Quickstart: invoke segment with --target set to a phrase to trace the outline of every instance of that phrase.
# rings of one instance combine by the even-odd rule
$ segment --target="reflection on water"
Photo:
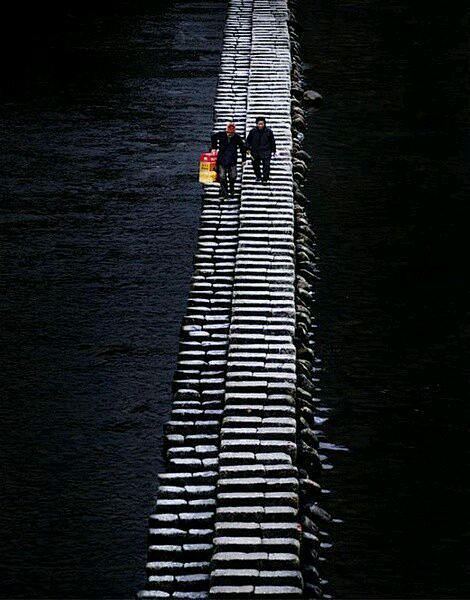
[[[323,566],[336,598],[416,598],[469,597],[468,534],[468,415],[466,396],[467,355],[464,241],[465,172],[464,127],[468,102],[463,79],[467,64],[465,20],[456,5],[433,9],[428,3],[322,2],[301,0],[305,73],[309,86],[325,95],[325,107],[310,116],[305,145],[314,154],[314,165],[307,188],[311,203],[310,215],[317,235],[321,279],[317,286],[317,349],[322,359],[322,404],[332,409],[321,427],[329,444],[350,450],[341,453],[323,443],[322,450],[328,464],[323,483],[328,490],[322,503],[339,522],[331,527],[332,547]]]

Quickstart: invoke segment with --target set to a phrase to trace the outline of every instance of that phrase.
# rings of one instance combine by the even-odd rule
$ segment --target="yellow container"
[[[199,176],[199,182],[204,184],[208,184],[216,182],[217,178],[216,164],[218,151],[213,151],[209,152],[202,153],[200,157]]]

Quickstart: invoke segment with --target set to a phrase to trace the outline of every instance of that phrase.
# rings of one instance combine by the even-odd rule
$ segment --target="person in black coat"
[[[240,135],[236,133],[236,128],[234,122],[228,122],[225,132],[219,132],[211,136],[211,150],[218,149],[218,154],[216,167],[219,175],[220,185],[220,194],[227,199],[230,189],[230,196],[234,198],[234,187],[237,176],[237,149],[240,149],[242,161],[242,168],[246,160],[246,147]]]
[[[250,132],[247,138],[246,145],[251,154],[256,180],[265,182],[269,181],[271,156],[276,153],[276,144],[273,132],[270,128],[266,127],[266,119],[263,117],[256,117],[256,126]],[[262,164],[263,174],[261,174],[261,162]]]

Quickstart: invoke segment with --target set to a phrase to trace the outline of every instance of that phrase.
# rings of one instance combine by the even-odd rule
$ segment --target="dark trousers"
[[[231,195],[234,195],[234,187],[237,176],[237,165],[229,166],[219,165],[218,169],[219,173],[219,177],[222,195],[229,196],[229,189]]]
[[[268,180],[270,175],[270,170],[271,154],[266,157],[254,156],[252,154],[252,159],[254,172],[256,177],[264,180]],[[262,164],[262,169],[263,173],[261,176],[261,162]]]

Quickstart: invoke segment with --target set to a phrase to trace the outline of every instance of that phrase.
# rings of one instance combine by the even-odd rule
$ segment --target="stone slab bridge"
[[[305,198],[301,191],[309,157],[301,148],[303,108],[295,6],[285,0],[229,0],[214,113],[214,132],[224,130],[227,120],[235,120],[239,132],[246,135],[259,115],[265,116],[276,137],[279,157],[273,160],[269,184],[256,183],[250,160],[246,165],[234,199],[220,200],[218,183],[205,187],[194,267],[186,313],[182,326],[171,416],[165,427],[166,472],[159,475],[158,500],[150,518],[146,589],[138,593],[139,598],[321,597],[323,584],[319,572],[321,525],[330,518],[318,505],[320,464],[314,417],[316,394],[315,363],[311,335],[312,320],[311,305],[315,275],[314,235],[304,214]]]

